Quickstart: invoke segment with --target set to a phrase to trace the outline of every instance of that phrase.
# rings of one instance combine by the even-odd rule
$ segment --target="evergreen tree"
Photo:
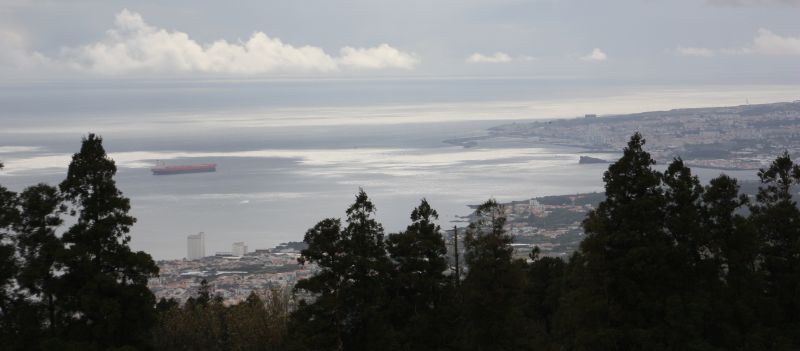
[[[703,229],[709,240],[707,253],[709,261],[714,261],[716,284],[708,288],[711,311],[706,317],[712,328],[704,330],[705,336],[713,345],[725,350],[760,350],[769,349],[764,326],[764,318],[771,314],[771,304],[763,296],[764,285],[762,276],[757,266],[760,244],[758,238],[746,217],[738,212],[749,203],[746,195],[740,195],[738,181],[728,176],[722,175],[711,180],[702,197],[702,211]]]
[[[23,328],[28,331],[30,345],[36,345],[35,340],[42,336],[38,333],[41,329],[45,329],[44,334],[51,338],[56,337],[62,315],[56,296],[59,288],[57,276],[60,270],[58,261],[63,251],[63,246],[55,231],[63,222],[60,216],[65,210],[61,197],[56,188],[45,184],[41,184],[27,188],[19,195],[20,217],[15,227],[18,251],[22,264],[17,280],[19,287],[23,290],[26,302],[31,305],[28,314],[35,317],[26,319],[29,323]]]
[[[300,261],[318,264],[320,270],[315,276],[299,281],[295,287],[298,292],[311,294],[314,298],[301,300],[292,317],[297,335],[292,338],[301,342],[298,346],[318,350],[351,350],[386,349],[396,346],[390,322],[383,314],[387,301],[385,291],[391,271],[391,264],[385,250],[383,227],[372,218],[376,207],[361,189],[354,202],[347,210],[347,226],[342,228],[340,219],[327,219],[320,222],[306,233],[304,241],[308,244],[308,248],[302,251]]]
[[[704,190],[699,180],[684,163],[680,158],[676,158],[668,167],[663,176],[665,203],[665,216],[664,220],[667,230],[673,241],[678,247],[684,257],[680,257],[683,263],[695,266],[701,263],[700,254],[708,245],[706,236],[701,227],[701,198]],[[691,260],[687,262],[684,258]]]
[[[199,287],[197,292],[197,296],[194,301],[195,305],[206,307],[212,300],[212,296],[210,287],[206,279],[202,279]]]
[[[410,350],[432,350],[441,349],[447,331],[439,321],[441,306],[446,301],[450,279],[444,273],[447,268],[447,249],[439,226],[432,221],[438,219],[438,214],[424,198],[418,207],[411,212],[412,224],[408,226],[405,232],[390,235],[387,241],[387,250],[395,265],[394,274],[387,293],[392,296],[389,316],[402,335],[402,348]]]
[[[17,194],[0,185],[0,315],[2,315],[4,308],[10,299],[10,285],[16,274],[17,268],[15,257],[13,238],[13,227],[17,222],[19,218],[18,201]],[[4,165],[0,162],[0,171]]]
[[[674,240],[665,227],[665,198],[661,185],[662,175],[651,167],[656,163],[643,148],[645,141],[637,132],[631,138],[620,159],[611,165],[604,175],[606,199],[594,211],[590,212],[583,224],[587,237],[582,241],[579,252],[570,259],[567,282],[570,292],[565,296],[559,320],[562,327],[569,331],[562,339],[571,349],[584,350],[609,349],[624,350],[682,348],[678,343],[682,336],[667,327],[672,316],[684,312],[680,308],[684,301],[675,299],[674,292],[684,287],[680,272],[671,267],[674,255]]]
[[[776,328],[780,330],[783,337],[775,339],[775,348],[794,348],[800,346],[800,211],[793,197],[793,188],[800,179],[800,166],[794,164],[788,153],[784,152],[781,156],[774,160],[768,168],[760,170],[758,174],[762,184],[758,192],[755,203],[751,208],[753,222],[764,245],[762,252],[763,268],[766,275],[766,289],[768,296],[776,302],[778,309],[776,315],[780,317],[775,323]]]
[[[19,214],[17,204],[18,200],[16,194],[0,185],[0,340],[5,340],[12,341],[16,339],[19,331],[14,321],[14,300],[17,300],[13,291],[14,282],[19,268],[15,253],[15,247],[13,241],[13,227],[18,220]],[[0,162],[0,171],[4,167]]]
[[[463,325],[460,340],[460,347],[465,350],[518,350],[525,348],[524,321],[524,314],[522,309],[523,291],[525,284],[525,261],[513,258],[512,237],[506,233],[504,227],[506,220],[502,207],[493,200],[489,200],[475,210],[476,221],[470,224],[465,239],[465,262],[468,269],[467,274],[461,286],[461,293],[463,297]]]
[[[174,298],[167,299],[163,297],[156,303],[156,311],[160,313],[164,313],[176,308],[180,307],[180,305],[179,301]]]
[[[560,349],[558,341],[558,332],[555,325],[555,315],[558,310],[562,292],[563,279],[566,263],[560,258],[540,256],[540,249],[536,246],[530,254],[531,262],[528,266],[527,273],[527,283],[524,291],[525,301],[525,313],[527,320],[525,333],[528,337],[532,349],[541,350],[556,350]]]
[[[155,301],[153,295],[147,287],[147,279],[158,274],[158,269],[150,256],[143,252],[132,252],[128,245],[130,228],[136,220],[128,214],[130,202],[117,188],[114,179],[116,168],[114,161],[107,156],[100,137],[90,133],[82,142],[81,150],[72,157],[66,178],[60,185],[61,192],[72,205],[71,213],[77,216],[76,223],[61,237],[66,246],[63,264],[65,273],[60,277],[61,289],[59,298],[63,304],[66,315],[70,316],[63,336],[68,343],[87,349],[125,346],[146,347],[149,340],[149,331],[155,320],[154,309]]]
[[[707,349],[712,344],[709,335],[717,329],[716,325],[709,323],[710,307],[719,284],[718,264],[709,254],[711,244],[708,229],[703,226],[702,201],[704,189],[699,180],[684,163],[681,158],[675,158],[663,174],[664,208],[664,222],[665,229],[672,242],[672,247],[665,246],[661,253],[665,255],[666,266],[660,271],[669,272],[663,278],[674,279],[667,284],[672,290],[663,292],[662,296],[666,299],[665,319],[660,327],[669,332],[669,338],[665,338],[665,345],[690,349]]]

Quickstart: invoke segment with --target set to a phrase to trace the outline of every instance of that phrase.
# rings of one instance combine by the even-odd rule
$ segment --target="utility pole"
[[[458,239],[458,233],[457,226],[454,225],[453,245],[454,249],[455,269],[455,282],[457,287],[460,286],[460,279],[461,275],[459,262]]]

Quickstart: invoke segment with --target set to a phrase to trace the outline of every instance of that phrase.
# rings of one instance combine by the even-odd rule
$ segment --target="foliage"
[[[581,223],[586,235],[578,250],[566,260],[542,256],[535,247],[526,260],[515,257],[502,206],[492,199],[477,208],[464,238],[465,274],[455,280],[448,264],[448,252],[435,209],[425,199],[412,211],[406,231],[385,236],[382,225],[373,218],[377,208],[362,189],[346,212],[346,219],[327,218],[306,231],[299,262],[316,266],[316,274],[297,283],[293,292],[269,291],[228,307],[205,280],[185,304],[170,300],[155,301],[145,283],[158,272],[149,255],[128,248],[130,228],[134,223],[128,199],[115,187],[115,163],[106,155],[100,138],[90,134],[72,161],[66,179],[58,189],[41,183],[16,194],[0,186],[0,333],[5,349],[94,350],[107,349],[212,350],[780,350],[800,349],[800,213],[794,196],[800,181],[800,169],[786,152],[758,173],[762,183],[754,200],[742,195],[737,180],[723,174],[704,185],[678,157],[659,173],[643,139],[637,132],[632,136],[621,157],[604,172],[605,198]],[[73,224],[60,234],[64,214],[75,216]]]
[[[460,293],[463,297],[463,330],[460,334],[459,347],[468,350],[518,350],[524,340],[524,315],[520,307],[523,301],[523,290],[525,282],[524,261],[513,259],[512,237],[504,230],[505,219],[502,206],[492,199],[476,208],[475,215],[478,219],[469,226],[465,240],[465,262],[468,268],[467,275],[462,284]]]
[[[227,307],[222,304],[221,299],[201,297],[180,307],[177,302],[164,300],[159,302],[160,308],[158,322],[154,331],[154,345],[157,350],[259,351],[284,350],[289,301],[288,293],[280,290],[268,290],[262,295],[252,292],[244,302]],[[206,289],[201,287],[198,296],[208,293]]]
[[[7,276],[0,274],[0,284],[6,283],[1,307],[4,339],[12,341],[3,345],[11,349],[29,350],[34,349],[94,350],[123,348],[150,349],[151,329],[155,321],[154,298],[147,286],[147,280],[159,271],[147,253],[131,251],[128,245],[130,227],[136,220],[128,214],[130,203],[115,186],[116,165],[106,154],[100,137],[90,134],[82,142],[81,150],[73,156],[66,178],[58,188],[43,184],[32,186],[17,195],[0,188],[0,245],[0,273],[13,272],[5,266],[14,267],[11,285]],[[66,212],[75,217],[74,224],[62,233],[57,232],[63,223],[62,216]],[[8,242],[15,243],[9,252]]]
[[[422,199],[420,205],[413,210],[410,216],[412,223],[403,232],[390,235],[387,241],[387,251],[394,265],[391,281],[387,287],[388,303],[387,314],[399,334],[407,336],[399,340],[401,350],[439,350],[447,343],[448,328],[439,321],[444,318],[452,282],[445,272],[448,268],[447,249],[439,226],[434,221],[438,219],[438,213],[430,205],[427,200]]]
[[[317,264],[321,270],[318,274],[297,283],[296,290],[312,295],[312,299],[301,299],[296,312],[291,317],[296,332],[292,340],[300,343],[299,347],[305,347],[316,350],[357,349],[380,349],[395,345],[393,328],[383,312],[386,305],[386,289],[391,273],[391,263],[385,249],[383,227],[372,218],[376,208],[362,189],[353,204],[347,210],[347,225],[343,227],[340,219],[329,218],[320,222],[307,232],[305,238],[308,248],[301,252],[300,263],[308,262]]]

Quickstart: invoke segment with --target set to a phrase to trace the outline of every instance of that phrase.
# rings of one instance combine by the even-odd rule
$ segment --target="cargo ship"
[[[150,169],[154,175],[167,175],[180,174],[191,173],[214,172],[216,171],[216,164],[211,163],[207,164],[174,165],[168,166],[162,163],[160,163]]]

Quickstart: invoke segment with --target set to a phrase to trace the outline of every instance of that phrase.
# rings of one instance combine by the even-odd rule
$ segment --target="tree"
[[[530,254],[531,262],[527,268],[527,281],[524,292],[525,300],[525,311],[527,322],[525,335],[528,335],[530,345],[537,349],[559,349],[558,340],[558,332],[555,325],[555,315],[559,308],[559,302],[561,298],[565,268],[566,264],[561,258],[547,257],[540,256],[540,249],[536,246]]]
[[[5,307],[10,299],[10,285],[18,269],[15,257],[12,233],[13,233],[13,227],[19,218],[18,201],[17,194],[0,185],[0,316],[5,311]],[[0,162],[0,171],[4,165]]]
[[[8,190],[4,187],[0,185],[0,338],[3,340],[16,340],[18,329],[13,320],[15,295],[12,290],[19,267],[15,256],[15,248],[12,235],[14,224],[18,221],[19,213],[17,205],[18,201],[17,194]],[[2,162],[0,164],[0,171],[3,167]]]
[[[663,176],[665,208],[665,216],[664,221],[666,228],[674,243],[685,257],[680,258],[682,262],[693,266],[701,263],[700,254],[709,243],[701,228],[701,199],[704,190],[697,176],[692,175],[691,171],[680,158],[676,158],[668,167]],[[682,260],[687,257],[690,261]]]
[[[773,347],[791,348],[780,343],[800,346],[800,211],[793,197],[793,188],[800,180],[800,166],[794,164],[788,153],[784,154],[775,159],[768,168],[759,170],[758,175],[762,184],[756,197],[756,203],[750,207],[752,213],[751,218],[759,234],[760,239],[764,244],[762,251],[763,266],[768,297],[776,302],[779,319],[773,322],[776,328],[783,337],[774,339],[777,344]]]
[[[289,302],[287,292],[280,290],[268,290],[264,299],[253,290],[245,301],[226,307],[220,301],[212,299],[205,305],[187,303],[182,306],[165,301],[159,313],[159,321],[154,330],[155,350],[195,350],[202,351],[209,350],[254,351],[259,350],[268,351],[285,349],[284,345],[287,329],[287,319]]]
[[[656,163],[643,148],[645,141],[638,132],[631,137],[620,159],[611,165],[604,175],[606,199],[598,205],[597,209],[589,213],[583,224],[586,235],[580,246],[580,250],[570,260],[566,279],[569,292],[564,298],[560,315],[560,326],[570,332],[561,339],[571,348],[579,350],[598,349],[648,349],[679,348],[692,340],[683,340],[678,330],[668,327],[676,324],[674,319],[682,313],[685,303],[677,292],[684,287],[680,270],[672,268],[675,255],[675,240],[664,224],[666,201],[662,187],[662,175],[651,167]]]
[[[35,340],[42,337],[38,332],[42,329],[47,330],[44,334],[51,338],[56,337],[61,323],[62,315],[56,296],[59,289],[57,276],[60,272],[60,258],[63,253],[63,244],[56,234],[56,229],[63,221],[60,216],[66,210],[57,188],[44,184],[39,184],[24,190],[19,196],[20,215],[15,227],[18,253],[21,259],[21,267],[17,280],[19,288],[23,289],[25,302],[32,308],[26,314],[36,318],[28,318],[28,324],[23,327],[32,336],[28,339]]]
[[[709,235],[712,223],[703,222],[703,201],[704,189],[699,180],[680,158],[675,158],[663,174],[664,208],[664,222],[665,229],[672,242],[672,247],[665,247],[663,251],[667,267],[661,270],[670,274],[663,279],[672,278],[668,285],[672,291],[663,291],[667,302],[664,322],[662,328],[668,330],[671,337],[665,340],[666,345],[680,345],[685,348],[703,349],[713,344],[712,334],[718,330],[718,326],[710,322],[712,313],[711,308],[714,302],[714,296],[719,293],[719,264],[711,254],[712,243]]]
[[[288,297],[284,291],[274,289],[268,291],[265,300],[253,291],[245,301],[230,307],[227,316],[229,332],[231,339],[231,350],[235,351],[258,350],[281,350],[284,342],[286,330],[286,319],[288,311]]]
[[[524,347],[525,342],[524,329],[524,315],[521,308],[525,278],[525,261],[513,258],[512,237],[506,233],[504,227],[506,219],[502,207],[495,200],[489,200],[477,208],[475,212],[476,221],[470,224],[465,239],[465,262],[468,268],[466,276],[461,286],[461,291],[463,298],[463,333],[460,338],[461,347],[466,350],[515,350]]]
[[[418,207],[413,210],[410,217],[413,223],[403,232],[390,235],[387,241],[387,250],[395,266],[391,284],[387,287],[388,294],[392,296],[389,312],[390,317],[395,326],[402,334],[402,348],[411,350],[441,349],[444,342],[442,337],[447,333],[443,325],[439,322],[441,306],[446,300],[449,290],[449,278],[443,273],[448,269],[447,249],[439,226],[433,222],[438,218],[438,214],[424,198]]]
[[[710,294],[708,304],[711,310],[705,317],[713,327],[704,331],[707,339],[713,344],[721,349],[760,350],[769,349],[768,336],[765,330],[765,323],[773,312],[772,304],[764,298],[764,281],[757,264],[761,245],[751,223],[739,211],[749,203],[747,196],[739,193],[739,186],[736,180],[725,174],[711,180],[703,192],[701,216],[703,230],[708,239],[707,261],[714,262],[714,281],[705,283],[706,291]]]
[[[347,210],[347,226],[342,228],[340,219],[329,218],[322,221],[307,231],[304,240],[309,247],[301,252],[300,263],[315,263],[319,268],[319,272],[310,278],[299,281],[294,289],[299,293],[309,294],[312,298],[302,298],[297,309],[292,315],[292,324],[297,335],[291,338],[301,342],[297,347],[318,350],[335,350],[386,349],[395,345],[390,322],[383,316],[383,309],[386,305],[385,291],[391,271],[391,264],[385,250],[383,227],[372,218],[376,208],[364,191],[360,190],[354,203]]]
[[[202,306],[207,306],[212,300],[211,289],[206,279],[202,279],[200,283],[200,287],[198,289],[197,296],[194,301],[195,305]]]
[[[107,156],[102,144],[102,138],[90,133],[83,141],[80,152],[73,155],[66,178],[59,187],[63,195],[72,205],[71,214],[76,216],[76,223],[69,228],[62,238],[66,246],[63,263],[64,273],[60,278],[62,287],[59,298],[63,303],[66,315],[70,316],[63,337],[70,343],[86,348],[104,348],[125,346],[146,347],[149,340],[149,331],[155,320],[154,308],[155,300],[147,285],[148,278],[156,276],[159,270],[150,256],[143,252],[133,252],[128,245],[130,228],[136,219],[129,215],[130,202],[117,188],[114,179],[116,168],[114,161]]]
[[[190,297],[183,306],[173,305],[167,300],[160,301],[156,306],[161,308],[158,319],[153,331],[154,346],[159,350],[190,350],[207,351],[230,350],[230,343],[229,330],[227,326],[227,320],[228,309],[223,305],[222,300],[213,296],[208,280],[202,279],[194,297]]]

